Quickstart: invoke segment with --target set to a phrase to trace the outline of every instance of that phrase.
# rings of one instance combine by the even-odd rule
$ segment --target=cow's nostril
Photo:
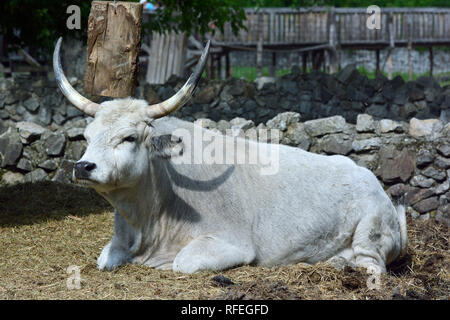
[[[87,171],[91,171],[95,169],[96,168],[96,164],[94,163],[86,162],[85,166],[85,170]]]
[[[75,175],[77,178],[84,179],[89,178],[89,176],[90,172],[96,168],[96,164],[94,163],[89,162],[85,161],[79,161],[81,162],[77,162],[75,166]]]

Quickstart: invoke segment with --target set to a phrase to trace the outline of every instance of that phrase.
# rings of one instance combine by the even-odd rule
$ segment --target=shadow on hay
[[[113,209],[104,199],[93,190],[69,184],[62,184],[54,182],[41,182],[37,183],[29,183],[12,186],[0,186],[0,227],[8,227],[38,223],[50,219],[65,219],[67,215],[80,216],[105,212]]]

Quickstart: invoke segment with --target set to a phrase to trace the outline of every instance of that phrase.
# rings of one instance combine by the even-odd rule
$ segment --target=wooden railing
[[[240,30],[237,35],[233,34],[230,26],[226,24],[224,33],[217,32],[214,37],[216,43],[223,45],[233,45],[256,46],[261,37],[265,46],[302,45],[307,46],[321,44],[330,42],[330,25],[335,25],[337,42],[342,46],[356,47],[365,46],[390,45],[390,30],[389,26],[391,23],[393,39],[396,46],[406,45],[411,34],[413,44],[431,45],[450,44],[450,9],[434,8],[381,8],[381,29],[368,29],[366,20],[371,16],[366,12],[367,8],[325,8],[303,9],[277,8],[261,8],[259,9],[246,9],[247,20],[243,23],[248,30]]]

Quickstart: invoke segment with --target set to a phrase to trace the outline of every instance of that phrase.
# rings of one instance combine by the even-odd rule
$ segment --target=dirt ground
[[[128,265],[111,272],[103,272],[96,269],[96,259],[104,245],[110,240],[113,230],[113,218],[111,207],[91,190],[48,183],[19,185],[14,187],[0,187],[0,299],[390,299],[450,299],[450,270],[449,235],[447,227],[433,220],[427,221],[408,220],[408,235],[409,239],[408,256],[389,267],[389,272],[372,284],[379,284],[379,289],[369,289],[367,283],[370,275],[363,269],[347,269],[339,271],[325,264],[309,266],[299,264],[272,268],[245,266],[221,272],[202,272],[191,275],[157,270],[142,266]],[[67,289],[67,280],[74,273],[67,273],[67,268],[73,265],[80,267],[81,289]]]

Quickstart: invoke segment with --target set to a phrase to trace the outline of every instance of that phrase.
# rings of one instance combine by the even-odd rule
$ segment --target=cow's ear
[[[183,143],[181,138],[170,134],[165,135],[155,136],[150,138],[150,147],[153,155],[161,157],[167,159],[175,156],[179,156],[183,154]]]

